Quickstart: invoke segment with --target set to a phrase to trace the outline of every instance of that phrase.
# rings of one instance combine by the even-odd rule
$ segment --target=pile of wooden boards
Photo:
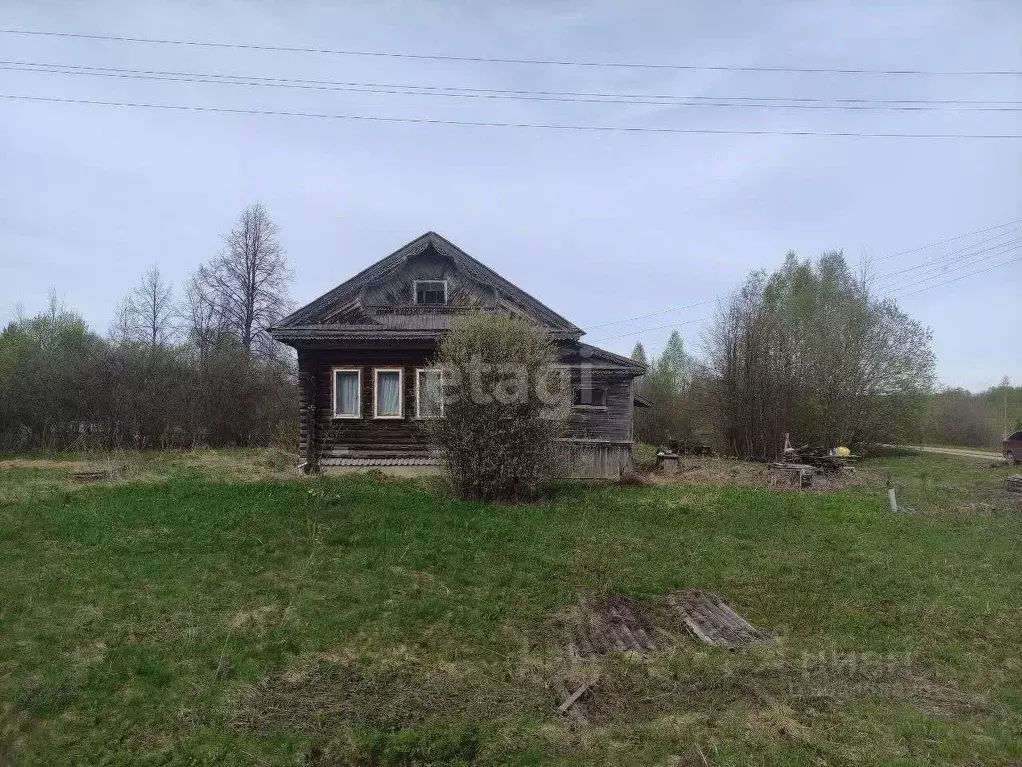
[[[1022,474],[1018,475],[1011,475],[1006,478],[1006,489],[1011,492],[1018,492],[1022,493]]]
[[[857,456],[851,455],[844,457],[830,454],[826,448],[820,447],[812,448],[807,445],[799,448],[790,448],[784,451],[783,458],[784,463],[807,465],[828,472],[838,472],[850,469]]]
[[[621,595],[585,600],[579,607],[557,616],[565,631],[567,662],[555,670],[550,680],[550,686],[558,699],[557,712],[584,726],[591,723],[593,714],[599,716],[607,693],[614,694],[602,686],[603,661],[616,655],[634,658],[673,651],[681,636],[689,635],[709,645],[734,651],[777,640],[772,634],[753,625],[712,592],[692,588],[674,591],[660,596],[644,607],[634,599]]]

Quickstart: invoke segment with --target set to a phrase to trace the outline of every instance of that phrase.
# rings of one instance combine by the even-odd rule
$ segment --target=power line
[[[411,88],[415,89],[523,95],[572,96],[591,97],[710,100],[781,102],[869,103],[894,104],[1022,105],[1022,101],[971,99],[889,99],[793,97],[723,96],[577,91],[561,91],[483,88],[470,87],[382,83],[367,83],[297,78],[262,77],[243,75],[220,74],[208,76],[287,83],[303,83],[321,85]],[[204,76],[200,73],[156,70],[143,70],[10,60],[3,60],[1,64],[32,66],[46,66],[104,71],[156,74]]]
[[[948,273],[970,268],[978,264],[1009,252],[1019,247],[1019,243],[1022,243],[1022,238],[990,247],[969,255],[969,257],[995,251],[981,258],[927,276],[920,279],[893,285],[887,287],[885,294],[889,294],[911,286],[924,283],[934,279],[938,279]],[[919,275],[911,275],[915,277]]]
[[[961,275],[955,278],[900,295],[892,295],[908,288],[936,279],[944,275],[932,275],[923,279],[897,286],[880,294],[881,298],[899,299],[945,285],[1022,260],[1022,256],[1015,259]],[[682,322],[658,326],[641,328],[637,330],[595,340],[591,343],[596,343],[687,325],[706,320],[708,316]],[[979,252],[983,252],[999,248],[998,252],[951,270],[956,271],[961,269],[975,266],[976,264],[1019,249],[1019,245],[1013,244],[1017,241],[1010,241]],[[628,319],[591,326],[591,329],[642,319],[711,303],[719,298],[718,296],[712,299],[685,306]]]
[[[984,269],[969,273],[944,282],[922,288],[918,290],[903,294],[893,298],[900,299],[904,298],[939,287],[940,287],[983,273],[991,271],[998,268],[1022,261],[1022,255],[1008,261],[993,265]]]
[[[963,239],[971,236],[1022,223],[1022,219],[1015,220],[960,235],[895,253],[873,259],[875,261],[881,261],[916,252],[928,249],[951,242]]]
[[[914,271],[938,263],[945,264],[962,259],[957,258],[947,261],[952,256],[956,256],[975,247],[1001,238],[1007,235],[1014,234],[1022,230],[1021,226],[984,239],[949,253],[941,255],[917,265],[894,271],[878,275],[877,279],[884,280],[897,275]],[[961,258],[966,258],[975,254],[967,254]]]
[[[891,273],[878,278],[882,281],[893,277],[893,283],[898,283],[907,279],[912,280],[927,272],[936,270],[937,273],[958,269],[973,263],[978,263],[989,257],[979,259],[975,261],[969,260],[986,253],[1005,247],[1011,247],[1022,243],[1022,237],[1018,237],[977,250],[963,249],[910,268],[899,273]],[[954,267],[950,265],[963,261],[968,262],[959,266]],[[948,257],[956,254],[962,254],[952,258]],[[913,274],[915,270],[922,270],[921,272]]]
[[[716,298],[677,307],[671,308],[644,315],[599,324],[590,326],[590,329],[600,328],[615,325],[623,324],[634,321],[677,312],[705,305],[712,303]]]
[[[904,298],[939,287],[945,286],[976,275],[991,271],[998,268],[1022,261],[1022,256],[1013,259],[962,275],[949,280],[896,296],[886,296],[892,300],[896,300]],[[645,328],[630,332],[593,340],[589,343],[598,343],[660,330],[679,327],[703,321],[709,318],[705,316],[684,322]],[[1017,247],[1010,248],[1007,252],[1019,249]],[[915,283],[901,287],[911,287]],[[994,255],[1003,255],[1002,252]],[[924,282],[929,280],[920,280]]]
[[[639,69],[651,69],[831,74],[852,75],[967,76],[1022,76],[1022,71],[1015,70],[942,71],[909,69],[809,68],[782,66],[700,65],[554,59],[506,58],[371,51],[210,41],[120,36],[6,28],[0,30],[2,34],[83,39],[113,42],[150,44],[317,54],[359,57],[373,57],[441,61],[452,61],[482,63]]]
[[[919,134],[875,132],[770,130],[750,129],[706,129],[639,126],[621,126],[460,120],[319,113],[288,110],[265,110],[189,105],[160,104],[137,102],[124,102],[37,96],[21,94],[0,94],[0,98],[14,100],[85,105],[249,115],[283,116],[322,119],[483,127],[522,128],[583,132],[718,135],[810,136],[829,137],[920,139],[955,139],[1010,140],[1022,139],[1022,134],[973,134],[939,133]]]
[[[1012,246],[1018,242],[1022,242],[1020,239],[1010,240],[979,251],[965,253],[973,248],[1004,236],[1022,230],[1022,226],[1015,229],[1003,232],[994,236],[969,245],[969,246],[939,257],[923,264],[883,275],[878,278],[882,279],[925,267],[933,268],[934,263],[957,254],[964,253],[964,255],[955,259],[951,262],[970,258],[997,249]],[[719,295],[714,298],[677,307],[673,307],[647,314],[609,322],[588,326],[590,330],[616,325],[663,315],[681,311],[709,304],[719,299]],[[892,293],[909,286],[916,284],[920,284],[931,279],[936,279],[944,275],[941,274],[934,274],[927,278],[914,282],[897,285],[898,280],[883,294]],[[989,256],[951,270],[952,271],[976,264],[989,259],[1004,254],[1002,250]],[[972,232],[953,239],[958,239],[980,232]],[[978,231],[983,232],[998,227],[992,227]],[[931,246],[920,246],[923,248]],[[946,266],[946,264],[942,264],[939,266]]]
[[[638,335],[642,333],[670,328],[674,328],[692,324],[706,320],[706,316],[678,323],[673,323],[655,327],[649,327],[613,336],[600,338],[589,343],[599,343],[610,340],[631,336]]]
[[[259,87],[270,87],[344,92],[501,100],[521,100],[569,103],[624,104],[666,106],[869,111],[906,111],[910,112],[949,111],[1022,112],[1022,102],[937,100],[799,99],[740,97],[697,97],[631,94],[576,94],[569,92],[518,91],[437,86],[312,80],[297,78],[273,78],[245,75],[83,66],[40,62],[0,61],[0,70],[49,74],[78,75],[165,82],[180,82]]]

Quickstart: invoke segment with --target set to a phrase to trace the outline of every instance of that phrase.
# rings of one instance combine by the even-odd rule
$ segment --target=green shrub
[[[444,374],[444,417],[429,421],[429,433],[441,453],[448,478],[459,496],[466,499],[511,501],[535,498],[545,483],[556,475],[561,452],[559,440],[569,405],[553,342],[541,329],[525,321],[509,316],[482,314],[462,318],[440,344],[438,363]]]

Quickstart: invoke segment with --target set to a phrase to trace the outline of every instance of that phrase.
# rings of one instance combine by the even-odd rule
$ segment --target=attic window
[[[415,280],[413,283],[413,288],[415,304],[420,305],[446,305],[447,301],[447,284],[446,280]]]

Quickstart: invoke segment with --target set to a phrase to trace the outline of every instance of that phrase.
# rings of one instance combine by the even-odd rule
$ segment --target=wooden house
[[[582,330],[436,233],[429,231],[284,319],[269,331],[273,338],[298,350],[301,460],[309,470],[332,466],[430,465],[436,462],[422,430],[422,419],[441,415],[436,374],[428,369],[441,336],[466,312],[503,312],[522,317],[542,327],[556,344],[561,362],[571,371],[572,400],[566,448],[576,456],[574,473],[579,476],[616,477],[631,464],[633,444],[633,407],[650,404],[634,398],[634,378],[646,372],[642,364],[582,342]]]

